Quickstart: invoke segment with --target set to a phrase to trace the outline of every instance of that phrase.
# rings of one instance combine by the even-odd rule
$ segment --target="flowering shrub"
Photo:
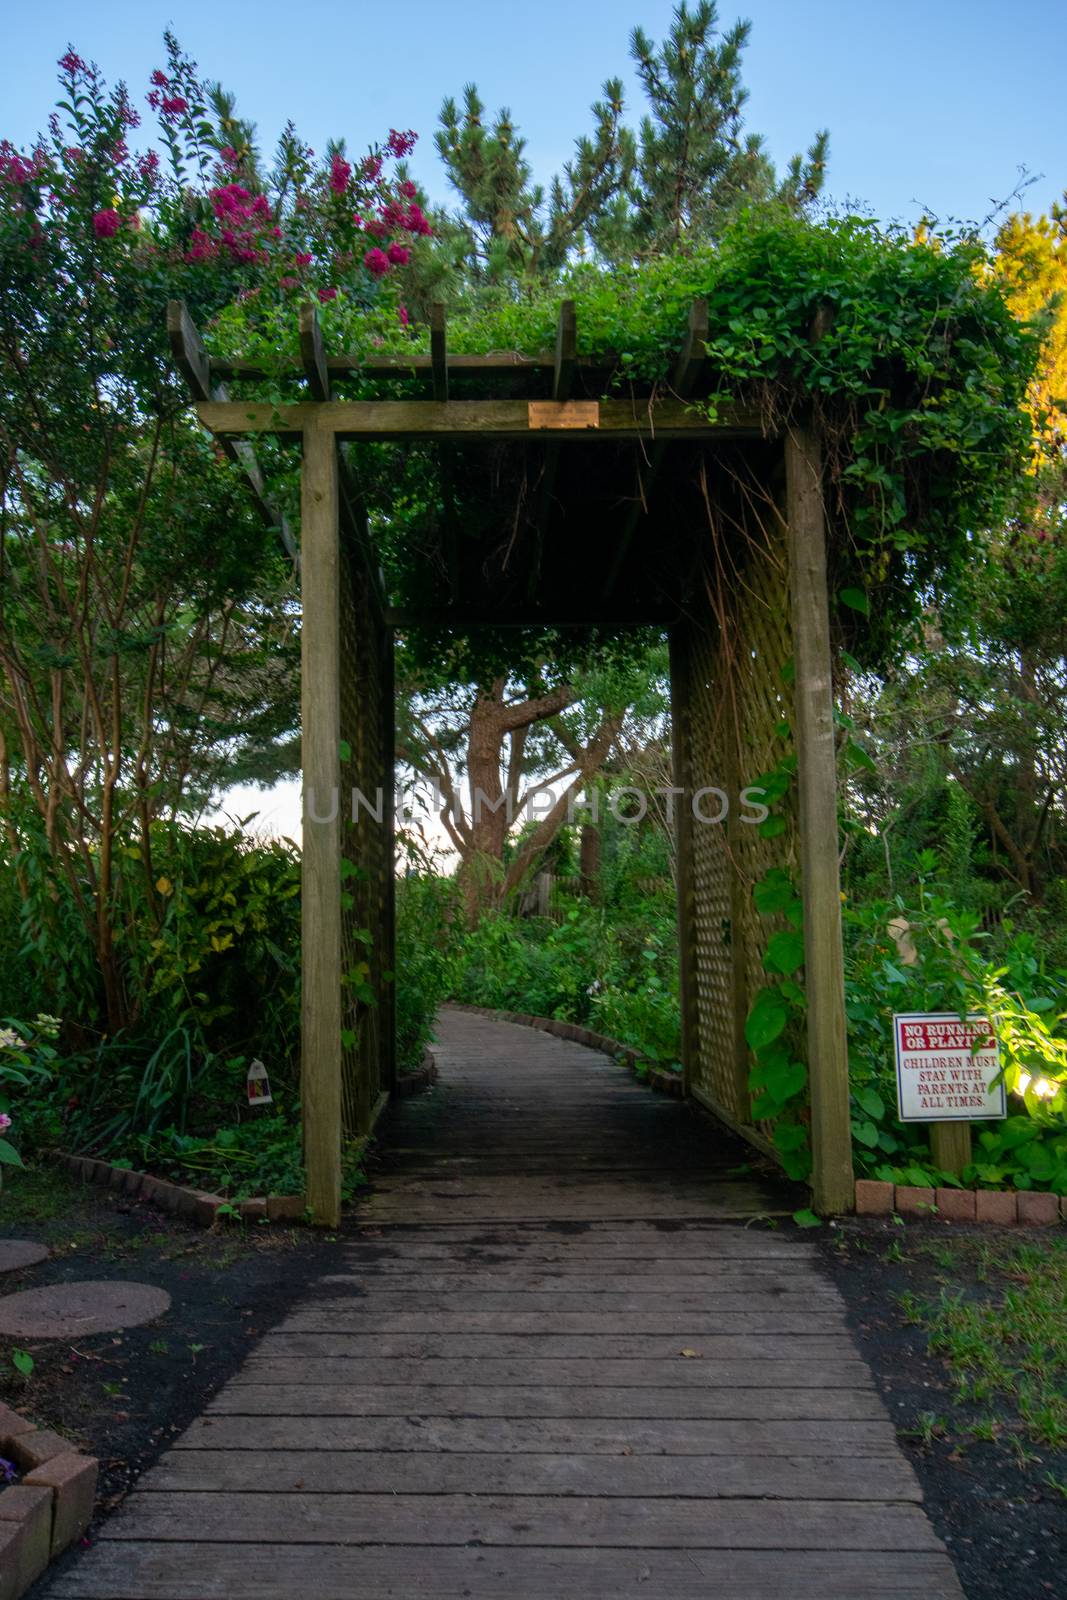
[[[16,1147],[5,1137],[15,1122],[9,1109],[20,1091],[42,1086],[51,1076],[51,1066],[56,1054],[52,1042],[57,1036],[60,1025],[58,1019],[41,1013],[30,1026],[8,1018],[0,1029],[0,1165],[22,1166],[22,1162]]]

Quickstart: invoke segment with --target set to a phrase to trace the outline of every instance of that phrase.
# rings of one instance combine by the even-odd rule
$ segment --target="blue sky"
[[[628,35],[635,23],[659,39],[670,23],[672,0],[540,0],[536,6],[498,0],[411,0],[406,4],[361,0],[254,0],[182,0],[104,0],[99,6],[49,0],[9,15],[0,67],[0,135],[26,144],[46,119],[54,93],[54,62],[68,43],[96,59],[110,80],[124,77],[137,96],[162,58],[161,32],[169,22],[205,72],[236,91],[240,107],[269,143],[289,116],[316,149],[336,133],[358,148],[396,127],[413,127],[423,135],[415,171],[437,199],[447,196],[431,137],[441,99],[474,79],[491,109],[507,103],[524,134],[537,175],[547,178],[568,155],[572,139],[588,125],[588,104],[609,74],[628,76]],[[980,220],[1015,187],[1020,165],[1043,176],[1026,197],[1030,209],[1043,209],[1067,187],[1067,123],[1063,111],[1062,73],[1067,54],[1067,7],[1062,0],[1027,0],[1020,6],[970,0],[752,0],[748,5],[720,5],[723,23],[745,14],[754,26],[746,64],[750,127],[765,134],[771,154],[782,163],[822,125],[831,130],[830,194],[884,218],[913,219],[923,207],[942,217]]]

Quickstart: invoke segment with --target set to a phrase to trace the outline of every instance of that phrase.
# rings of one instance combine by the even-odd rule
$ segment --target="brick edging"
[[[888,1181],[857,1179],[855,1213],[862,1216],[887,1216],[895,1214],[907,1220],[928,1220],[935,1217],[952,1222],[981,1223],[1005,1226],[1051,1226],[1067,1221],[1067,1197],[1045,1192],[1017,1190],[978,1190],[949,1187],[923,1187],[896,1185]]]
[[[655,1090],[681,1099],[685,1093],[681,1074],[671,1073],[640,1052],[622,1042],[578,1025],[550,1018],[459,1002],[449,1001],[449,1005],[454,1009],[537,1029],[601,1052],[611,1057],[633,1071],[644,1067],[644,1080]]]
[[[19,1483],[0,1488],[0,1597],[4,1600],[19,1600],[53,1560],[84,1534],[93,1518],[99,1463],[58,1434],[38,1427],[20,1414],[0,1402],[0,1453],[23,1471]]]
[[[87,1181],[131,1197],[137,1197],[196,1225],[210,1228],[217,1223],[219,1207],[235,1205],[226,1197],[163,1180],[95,1158],[75,1155],[61,1150],[53,1150],[47,1154],[51,1160]],[[260,1220],[294,1222],[304,1220],[307,1208],[304,1195],[290,1196],[271,1195],[248,1199],[234,1206],[243,1220]]]

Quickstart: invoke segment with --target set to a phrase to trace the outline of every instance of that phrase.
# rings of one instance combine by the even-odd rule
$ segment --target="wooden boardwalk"
[[[50,1600],[456,1600],[607,1600],[964,1600],[951,1564],[923,1511],[918,1485],[847,1328],[838,1292],[818,1269],[813,1245],[739,1220],[796,1203],[735,1171],[744,1154],[681,1103],[651,1094],[600,1055],[541,1033],[452,1011],[442,1020],[441,1085],[396,1109],[386,1127],[387,1163],[345,1249],[343,1271],[322,1280],[270,1334],[104,1528],[100,1541],[47,1586]]]

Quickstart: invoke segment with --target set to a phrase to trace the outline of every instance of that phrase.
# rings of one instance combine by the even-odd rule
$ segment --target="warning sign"
[[[1006,1117],[1005,1087],[1000,1075],[999,1046],[987,1018],[976,1016],[961,1017],[951,1014],[906,1014],[894,1016],[894,1024],[899,1116],[905,1122],[994,1119]]]

